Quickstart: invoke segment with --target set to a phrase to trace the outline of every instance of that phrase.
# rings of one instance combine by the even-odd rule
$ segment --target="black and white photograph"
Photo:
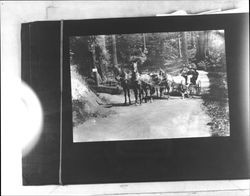
[[[225,33],[223,29],[216,30],[171,32],[154,32],[127,34],[95,35],[85,36],[73,36],[69,37],[72,106],[73,142],[86,142],[132,140],[146,140],[180,138],[215,137],[221,137],[230,136],[229,106],[225,41]]]
[[[40,195],[127,196],[137,195],[144,196],[172,196],[195,195],[203,196],[232,195],[249,195],[250,166],[249,97],[249,0],[209,0],[152,1],[1,1],[1,89],[1,137],[1,195]]]

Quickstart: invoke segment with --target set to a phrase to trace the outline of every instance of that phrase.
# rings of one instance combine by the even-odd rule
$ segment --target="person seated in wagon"
[[[190,77],[190,84],[196,85],[196,84],[198,77],[199,73],[198,73],[196,65],[193,63],[191,63],[190,68],[190,72],[189,70],[191,76],[192,75],[191,79]]]
[[[185,81],[185,85],[189,84],[188,83],[187,79],[188,81],[188,77],[190,70],[187,65],[188,64],[185,64],[180,72],[182,77],[184,77]]]
[[[196,85],[196,82],[198,78],[199,73],[197,71],[196,65],[193,63],[188,66],[186,64],[181,71],[181,76],[185,78],[185,84],[188,85],[189,85],[191,84]],[[188,84],[188,76],[190,76],[191,74],[190,83]]]
[[[192,73],[191,83],[194,85],[196,85],[196,84],[198,77],[199,74],[196,68],[193,68]]]

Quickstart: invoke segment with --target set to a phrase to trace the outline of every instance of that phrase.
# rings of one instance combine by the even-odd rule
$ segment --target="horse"
[[[165,93],[166,92],[168,96],[167,98],[169,98],[170,94],[170,88],[171,84],[170,75],[167,74],[167,73],[160,69],[159,74],[161,78],[159,85],[160,87],[160,97],[162,97],[163,92],[165,89]]]
[[[159,72],[160,73],[155,74],[151,74],[152,79],[154,83],[156,94],[157,92],[157,98],[159,95],[159,93],[161,98],[163,94],[164,89],[165,91],[166,92],[168,96],[167,98],[169,98],[169,94],[170,90],[171,82],[168,77],[168,73],[167,75],[161,68]]]
[[[118,68],[116,65],[114,70],[116,75],[115,78],[115,79],[121,83],[121,87],[123,88],[125,101],[124,100],[124,105],[127,105],[127,98],[128,96],[129,105],[131,105],[130,93],[129,76],[129,75],[124,69]]]
[[[181,73],[180,71],[181,76],[185,78],[185,83],[188,87],[189,91],[189,94],[193,96],[194,94],[198,92],[199,93],[200,84],[200,80],[197,85],[197,81],[199,74],[196,69],[197,68],[190,68],[184,67],[181,71]]]
[[[142,86],[140,78],[140,73],[139,75],[138,69],[137,62],[133,62],[132,65],[132,70],[130,83],[131,87],[131,89],[133,89],[135,97],[135,102],[136,106],[138,103],[138,99],[139,97],[139,102],[141,105],[142,101]]]
[[[171,84],[172,92],[176,91],[181,94],[183,100],[185,98],[185,94],[188,98],[190,93],[189,91],[190,77],[191,79],[190,75],[185,78],[181,75],[177,75],[179,76],[171,76],[172,80]]]
[[[155,92],[155,89],[152,83],[152,80],[150,75],[148,74],[141,74],[140,77],[141,84],[141,88],[142,92],[141,90],[142,99],[146,100],[145,101],[146,104],[149,100],[151,102],[153,101],[152,96]]]
[[[193,70],[190,70],[189,74],[191,75],[189,85],[190,94],[192,95],[192,98],[194,94],[198,94],[200,90],[199,87],[200,89],[200,81],[197,81],[198,79],[199,74],[196,69],[191,69]]]
[[[125,100],[124,104],[126,105],[127,103],[127,96],[128,98],[129,103],[131,106],[130,90],[132,90],[134,91],[135,101],[136,106],[138,103],[138,97],[140,105],[142,103],[142,99],[141,94],[142,96],[142,91],[140,77],[137,67],[137,63],[135,61],[132,65],[132,69],[131,70],[127,70],[127,72],[123,69],[116,66],[115,65],[114,71],[116,76],[115,77],[116,80],[120,82],[124,92],[124,96]]]

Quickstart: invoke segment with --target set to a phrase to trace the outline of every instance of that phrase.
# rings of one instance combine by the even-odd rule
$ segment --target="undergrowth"
[[[210,88],[207,94],[202,95],[203,101],[203,105],[205,106],[205,110],[212,120],[208,124],[211,128],[212,137],[213,136],[228,136],[230,135],[230,131],[229,126],[230,128],[229,117],[228,95],[228,92],[226,82],[226,74],[222,72],[209,72],[208,76],[210,80]]]
[[[95,109],[88,104],[87,101],[80,100],[73,100],[72,102],[73,120],[73,125],[74,127],[79,125],[91,118],[105,118],[114,113],[112,110],[109,110],[100,106],[95,108]]]

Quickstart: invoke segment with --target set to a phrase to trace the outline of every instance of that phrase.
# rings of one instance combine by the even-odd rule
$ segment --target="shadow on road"
[[[137,105],[134,103],[130,103],[132,104],[126,103],[128,104],[122,103],[110,103],[110,104],[103,106],[107,108],[114,107],[128,107],[133,105]],[[171,100],[182,99],[182,97],[180,96],[169,96],[171,97],[166,98],[168,97],[155,97],[153,98],[153,102],[157,100],[167,100],[165,101]],[[196,96],[185,97],[185,99],[201,99],[201,96],[195,95]],[[144,100],[141,104],[148,104],[152,102],[149,101],[145,102]],[[138,105],[140,105],[139,103]]]
[[[122,103],[111,103],[112,107],[124,107],[129,106],[134,104],[130,104],[126,103],[128,104]]]

